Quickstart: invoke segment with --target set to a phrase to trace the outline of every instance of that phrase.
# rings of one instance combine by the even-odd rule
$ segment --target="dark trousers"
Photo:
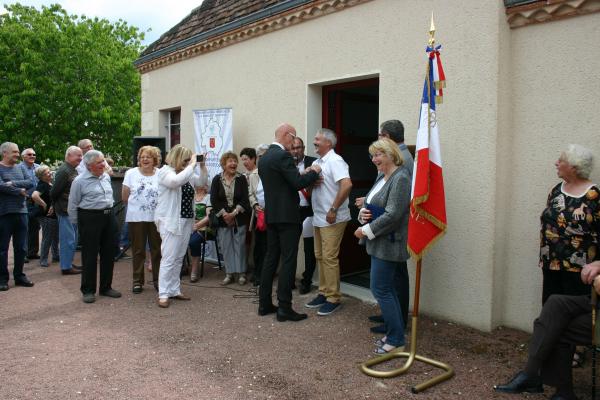
[[[590,285],[583,283],[579,272],[575,272],[560,270],[555,270],[543,269],[543,282],[542,305],[546,302],[551,295],[556,294],[576,296],[581,295],[587,295],[590,293],[591,289]]]
[[[146,244],[149,243],[151,259],[153,282],[157,284],[159,272],[161,256],[161,239],[154,222],[128,222],[129,243],[131,244],[133,272],[133,285],[144,285],[145,279],[144,263],[146,258]]]
[[[254,230],[254,247],[253,251],[254,271],[254,281],[256,284],[260,284],[263,268],[267,251],[267,231],[262,231]]]
[[[305,286],[309,286],[312,284],[312,280],[316,266],[316,261],[314,249],[314,237],[303,238],[305,268],[301,282]]]
[[[0,283],[8,283],[9,279],[8,262],[8,258],[9,244],[12,236],[13,244],[14,262],[13,277],[17,282],[27,276],[23,273],[23,267],[26,250],[27,222],[27,214],[20,214],[14,213],[0,216]]]
[[[82,246],[81,254],[83,267],[83,271],[81,275],[81,292],[84,294],[95,294],[97,285],[97,260],[99,254],[100,260],[100,276],[99,293],[105,292],[111,288],[113,274],[114,258],[114,240],[117,229],[116,221],[112,211],[105,213],[103,211],[79,209],[78,214],[78,230]]]
[[[39,249],[39,237],[40,225],[38,220],[39,212],[39,208],[36,204],[32,207],[28,207],[27,239],[27,249],[26,253],[28,257],[32,258],[38,255]]]
[[[259,291],[259,301],[261,306],[265,306],[271,303],[273,279],[281,256],[282,263],[279,275],[277,293],[279,307],[286,309],[291,308],[292,300],[292,289],[295,277],[297,262],[298,244],[301,231],[301,224],[276,223],[267,225],[267,251],[261,275],[261,281]]]
[[[543,308],[539,317],[535,320],[533,334],[529,348],[529,356],[525,372],[532,376],[540,373],[545,384],[559,388],[572,388],[572,369],[571,365],[574,351],[576,345],[591,345],[592,330],[591,307],[590,297],[585,295],[576,296],[560,295],[554,295],[549,297]]]

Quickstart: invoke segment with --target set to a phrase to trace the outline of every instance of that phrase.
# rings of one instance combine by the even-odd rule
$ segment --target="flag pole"
[[[398,351],[391,351],[390,353],[370,359],[360,365],[359,369],[367,375],[378,378],[392,378],[403,374],[407,372],[416,360],[440,369],[445,371],[441,374],[436,376],[422,383],[416,385],[411,388],[412,393],[418,393],[447,380],[454,376],[454,371],[451,366],[442,362],[422,356],[417,354],[417,339],[419,310],[420,288],[422,257],[420,257],[417,262],[416,269],[415,286],[411,324],[410,352]],[[405,358],[407,359],[403,366],[397,369],[384,371],[377,370],[370,368],[396,358]],[[432,12],[430,31],[429,45],[432,49],[435,44],[435,26]],[[428,86],[433,84],[429,79],[429,70],[427,76]]]

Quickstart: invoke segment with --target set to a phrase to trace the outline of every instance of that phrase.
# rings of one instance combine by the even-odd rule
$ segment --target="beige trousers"
[[[341,222],[325,227],[314,227],[315,232],[314,239],[315,257],[319,267],[319,293],[325,296],[330,303],[339,303],[341,298],[340,287],[340,269],[338,256],[341,242],[347,223],[348,222]]]

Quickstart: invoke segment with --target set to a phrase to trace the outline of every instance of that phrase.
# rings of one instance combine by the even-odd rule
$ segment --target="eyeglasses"
[[[294,146],[293,145],[292,150],[299,150],[304,149],[304,146]]]
[[[37,154],[28,153],[30,154],[25,154],[25,156],[30,156],[35,157],[36,155]]]
[[[378,137],[389,137],[389,134],[388,133],[384,133],[380,132],[379,134],[378,132]]]
[[[296,138],[296,134],[294,134],[288,131],[289,132],[285,132],[294,138]]]

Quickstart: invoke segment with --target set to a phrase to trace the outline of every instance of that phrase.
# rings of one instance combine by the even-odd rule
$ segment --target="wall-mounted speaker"
[[[139,149],[144,146],[154,146],[160,149],[162,161],[163,165],[165,160],[166,154],[166,137],[146,136],[137,136],[133,138],[133,167],[137,167],[138,163],[137,158]]]

